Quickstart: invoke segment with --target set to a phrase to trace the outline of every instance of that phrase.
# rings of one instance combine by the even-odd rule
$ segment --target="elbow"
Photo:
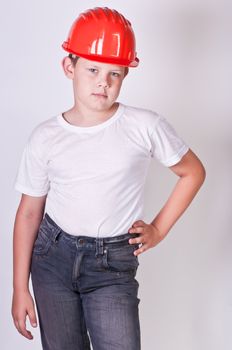
[[[206,171],[204,167],[203,168],[201,171],[200,179],[201,181],[200,180],[201,186],[203,184],[206,178]]]
[[[187,177],[195,187],[200,188],[203,184],[206,178],[206,170],[201,161],[198,161],[195,165],[191,167],[187,173],[183,175],[183,177]]]
[[[199,158],[194,154],[195,160],[193,163],[192,170],[192,174],[195,180],[199,185],[200,188],[202,184],[203,184],[206,178],[206,170],[203,164]]]
[[[193,176],[199,187],[201,187],[203,184],[206,178],[206,170],[202,163],[200,162],[196,168],[193,174]]]

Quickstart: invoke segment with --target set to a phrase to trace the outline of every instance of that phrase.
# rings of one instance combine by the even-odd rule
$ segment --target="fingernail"
[[[33,323],[32,326],[35,327],[38,325],[35,323]]]

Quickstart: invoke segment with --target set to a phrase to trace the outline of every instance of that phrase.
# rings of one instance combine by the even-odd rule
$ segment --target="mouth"
[[[95,94],[95,93],[92,95],[99,97],[107,98],[107,95],[98,93]]]

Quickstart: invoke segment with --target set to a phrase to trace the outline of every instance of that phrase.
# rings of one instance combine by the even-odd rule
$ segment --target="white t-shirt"
[[[126,233],[134,222],[139,219],[143,220],[144,188],[147,173],[151,159],[155,158],[165,166],[171,166],[179,162],[189,148],[163,116],[153,111],[126,105],[119,102],[118,110],[109,119],[99,124],[88,127],[75,126],[68,123],[61,114],[52,117],[36,126],[30,136],[24,150],[15,183],[15,189],[30,196],[43,196],[47,194],[45,210],[49,215],[65,232],[75,235],[85,235],[95,237],[115,236]]]

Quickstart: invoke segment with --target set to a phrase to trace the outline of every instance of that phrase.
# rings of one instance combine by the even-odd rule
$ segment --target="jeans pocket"
[[[107,264],[108,270],[112,271],[121,272],[128,272],[134,274],[138,268],[139,264],[138,256],[135,256],[134,253],[135,250],[138,249],[138,244],[136,244],[130,245],[132,244],[126,245],[125,244],[120,247],[115,248],[113,247],[111,248],[107,247],[106,250],[107,260]]]
[[[36,239],[34,243],[33,250],[33,254],[42,256],[48,254],[49,248],[50,248],[52,243],[51,234],[51,229],[44,224],[44,221],[42,221],[40,225],[38,233]]]

